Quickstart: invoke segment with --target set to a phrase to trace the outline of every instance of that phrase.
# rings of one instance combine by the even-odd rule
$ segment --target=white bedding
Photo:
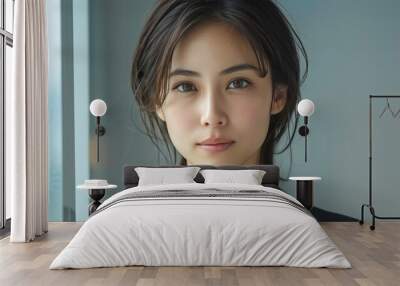
[[[142,191],[171,190],[203,190],[207,188],[214,188],[221,191],[260,190],[282,196],[295,203],[301,204],[291,196],[277,189],[262,186],[238,184],[210,184],[188,183],[167,185],[139,186],[125,190],[107,199],[98,209],[98,213],[90,217],[82,226],[75,236],[50,265],[50,269],[106,267],[136,265],[155,266],[278,266],[311,267],[352,268],[348,261],[313,217],[291,205],[272,200],[264,200],[260,198],[212,197],[191,197],[157,198],[121,201],[117,203],[111,204],[126,195]]]

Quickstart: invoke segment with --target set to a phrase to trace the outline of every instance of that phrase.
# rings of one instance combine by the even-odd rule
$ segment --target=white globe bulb
[[[300,101],[297,107],[297,109],[300,115],[303,116],[311,116],[314,112],[315,107],[313,102],[311,100],[307,99],[304,99]]]
[[[95,116],[102,116],[106,113],[107,107],[106,103],[102,100],[100,99],[96,99],[92,101],[90,105],[90,112]]]

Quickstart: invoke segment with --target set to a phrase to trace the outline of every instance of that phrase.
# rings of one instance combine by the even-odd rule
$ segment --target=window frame
[[[5,103],[6,83],[5,79],[6,75],[6,46],[13,48],[13,34],[6,30],[6,17],[10,17],[11,15],[6,15],[6,0],[0,0],[1,9],[0,34],[0,61],[1,65],[0,70],[0,237],[6,235],[10,232],[11,219],[6,219],[6,200],[5,177],[5,130],[6,126],[5,121]],[[8,0],[12,2],[13,8],[12,10],[15,15],[15,0]],[[11,16],[14,19],[14,15]]]

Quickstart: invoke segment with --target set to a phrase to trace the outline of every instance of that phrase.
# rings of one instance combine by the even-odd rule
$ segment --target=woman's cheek
[[[252,98],[252,100],[246,100],[248,101],[242,100],[241,102],[237,102],[235,106],[236,112],[242,116],[239,117],[242,117],[248,121],[252,122],[253,126],[255,122],[260,123],[258,122],[265,121],[270,116],[270,112],[269,107],[267,101],[261,98],[257,97],[256,98]]]
[[[259,137],[260,141],[264,139],[266,135],[268,130],[269,120],[270,115],[267,107],[263,108],[263,103],[259,103],[256,105],[251,104],[246,106],[242,106],[241,110],[239,114],[241,115],[237,124],[240,124],[243,131],[248,132],[248,135],[251,135],[255,140],[255,137]]]
[[[168,120],[167,120],[170,126],[170,128],[175,128],[174,132],[181,132],[185,130],[191,130],[195,127],[196,121],[194,113],[190,108],[185,107],[181,107],[177,108],[171,108],[168,113],[169,113]]]

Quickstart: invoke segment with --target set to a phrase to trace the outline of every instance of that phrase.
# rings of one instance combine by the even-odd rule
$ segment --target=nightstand
[[[85,183],[76,187],[79,189],[85,189],[89,190],[89,196],[93,201],[89,204],[88,209],[89,216],[96,210],[101,203],[100,200],[104,197],[106,188],[107,189],[112,189],[117,188],[117,185],[112,185],[108,184],[107,180],[99,180],[95,179],[97,180],[85,180]]]
[[[297,200],[301,202],[306,208],[310,210],[313,206],[313,181],[317,180],[321,180],[321,177],[289,177],[290,180],[296,181],[297,185],[296,186],[296,194]]]

